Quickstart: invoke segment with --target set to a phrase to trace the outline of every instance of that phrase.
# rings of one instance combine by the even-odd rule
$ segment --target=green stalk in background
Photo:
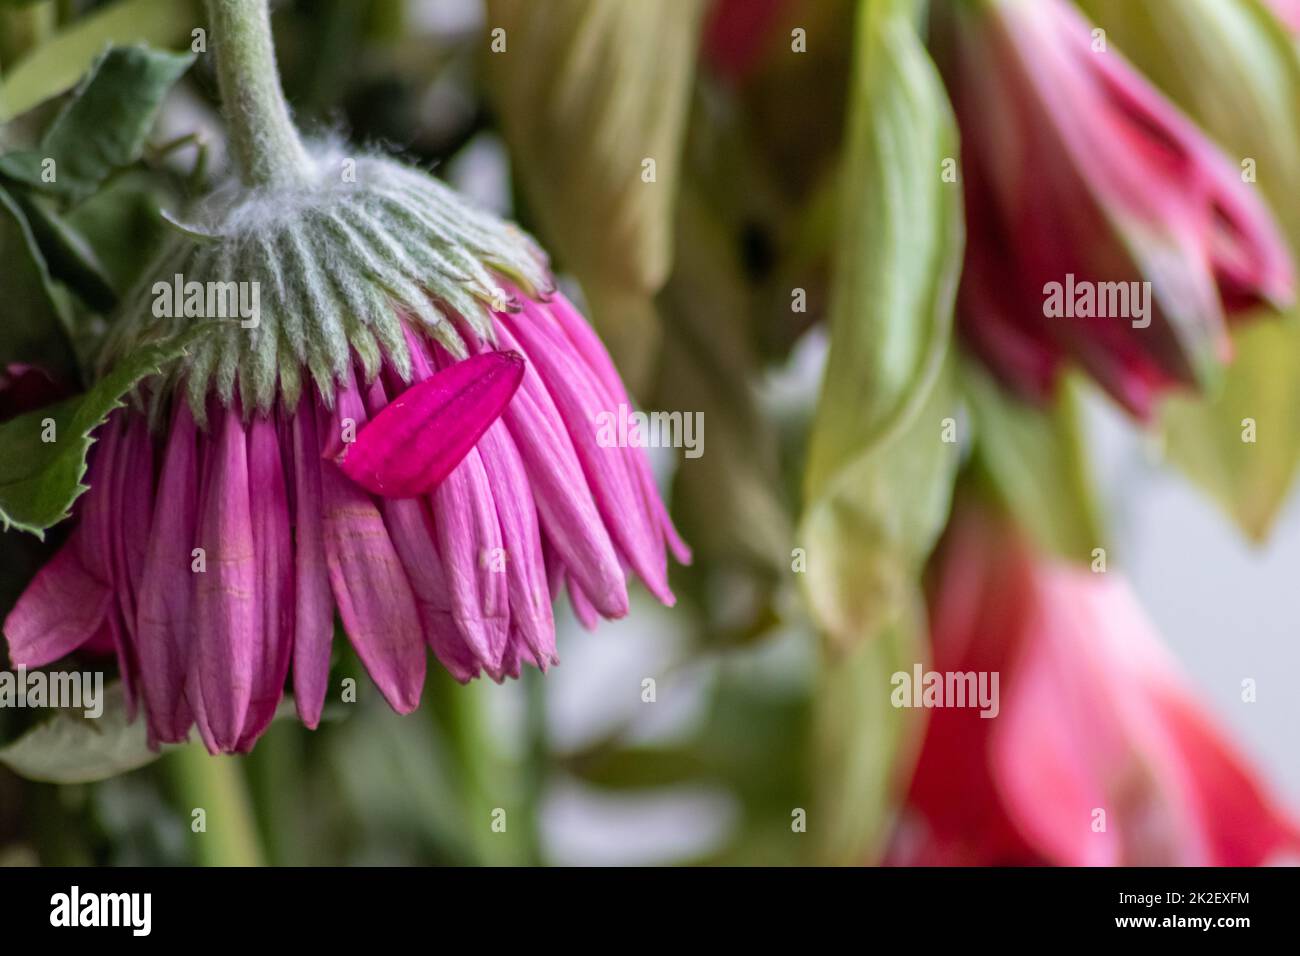
[[[190,743],[165,757],[165,765],[170,774],[177,802],[195,845],[195,861],[204,866],[263,866],[264,856],[244,776],[242,758],[210,756],[200,743]],[[195,820],[194,810],[204,810],[205,832],[194,832]]]

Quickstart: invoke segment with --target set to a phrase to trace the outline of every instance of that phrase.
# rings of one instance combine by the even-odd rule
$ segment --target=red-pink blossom
[[[1292,301],[1294,285],[1290,256],[1273,218],[1235,164],[1107,43],[1094,37],[1089,23],[1063,0],[997,0],[976,4],[936,4],[934,52],[943,72],[961,129],[963,186],[968,224],[967,253],[958,301],[958,321],[966,339],[1003,380],[1031,398],[1046,398],[1068,359],[1078,363],[1135,416],[1149,417],[1158,396],[1171,386],[1196,387],[1232,356],[1225,316]],[[1147,300],[1144,316],[1131,305],[1121,315],[1049,315],[1049,286],[1068,284],[1099,296],[1115,283]]]
[[[996,717],[982,717],[979,708],[933,708],[907,801],[907,822],[900,830],[891,854],[894,862],[939,865],[1051,864],[1066,865],[1258,865],[1300,850],[1300,832],[1183,676],[1117,571],[1101,573],[1036,556],[1005,518],[968,500],[959,508],[937,559],[930,605],[934,669],[939,672],[998,672],[1001,697]]]

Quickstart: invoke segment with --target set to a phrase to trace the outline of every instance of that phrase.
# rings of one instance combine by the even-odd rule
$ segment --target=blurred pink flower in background
[[[183,741],[194,723],[211,752],[248,751],[275,714],[291,664],[297,709],[305,724],[317,726],[326,695],[336,608],[356,652],[393,709],[405,713],[418,706],[425,677],[426,643],[455,678],[519,676],[521,662],[545,668],[557,660],[551,601],[563,586],[584,625],[628,612],[625,568],[637,573],[661,602],[674,603],[667,581],[667,550],[685,562],[690,554],[672,527],[641,448],[598,445],[594,417],[630,401],[607,354],[581,315],[561,296],[544,302],[521,299],[518,314],[495,313],[496,346],[461,331],[472,357],[459,362],[406,322],[413,382],[404,382],[390,362],[368,382],[360,357],[329,399],[311,388],[293,408],[281,401],[265,415],[209,396],[203,426],[179,390],[166,436],[154,436],[143,413],[119,409],[99,431],[73,535],[21,597],[3,625],[14,665],[36,667],[51,663],[90,641],[113,640],[131,705],[142,696],[152,741]],[[389,488],[392,498],[366,490]]]
[[[908,797],[908,820],[896,836],[891,862],[922,865],[1259,865],[1300,850],[1300,832],[1289,815],[1276,805],[1181,675],[1123,580],[1115,571],[1101,573],[1036,557],[1005,518],[969,500],[959,506],[939,554],[932,583],[931,616],[934,668],[940,672],[990,671],[1000,673],[1000,714],[990,719],[975,708],[933,709]]]
[[[958,305],[959,322],[967,340],[1004,381],[1031,398],[1048,397],[1067,358],[1075,360],[1133,415],[1147,419],[1160,392],[1173,386],[1197,387],[1232,355],[1225,319],[1261,305],[1286,305],[1294,294],[1289,253],[1269,211],[1242,180],[1238,168],[1116,51],[1094,39],[1089,23],[1063,0],[995,0],[986,4],[936,4],[934,52],[950,92],[963,137],[962,170],[969,236]],[[1080,289],[1104,283],[1151,283],[1145,316],[1138,318],[1132,302],[1123,316],[1047,316],[1047,284],[1070,282]]]
[[[733,82],[742,81],[754,71],[766,50],[778,18],[792,0],[715,0],[706,21],[702,39],[702,55],[718,74]]]
[[[1265,0],[1268,7],[1272,9],[1277,18],[1288,28],[1294,32],[1300,33],[1300,0]]]

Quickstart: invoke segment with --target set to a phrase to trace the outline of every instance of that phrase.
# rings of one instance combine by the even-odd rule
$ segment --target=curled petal
[[[400,394],[361,429],[338,463],[342,471],[361,487],[377,495],[406,499],[430,493],[450,474],[509,403],[524,376],[524,358],[515,352],[486,352],[449,365]]]

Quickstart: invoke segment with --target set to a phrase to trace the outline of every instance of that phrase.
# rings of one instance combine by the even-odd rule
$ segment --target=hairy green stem
[[[277,71],[267,0],[206,0],[213,52],[216,57],[218,81],[232,149],[243,182],[250,186],[284,185],[303,180],[309,167],[307,155],[289,114]]]

